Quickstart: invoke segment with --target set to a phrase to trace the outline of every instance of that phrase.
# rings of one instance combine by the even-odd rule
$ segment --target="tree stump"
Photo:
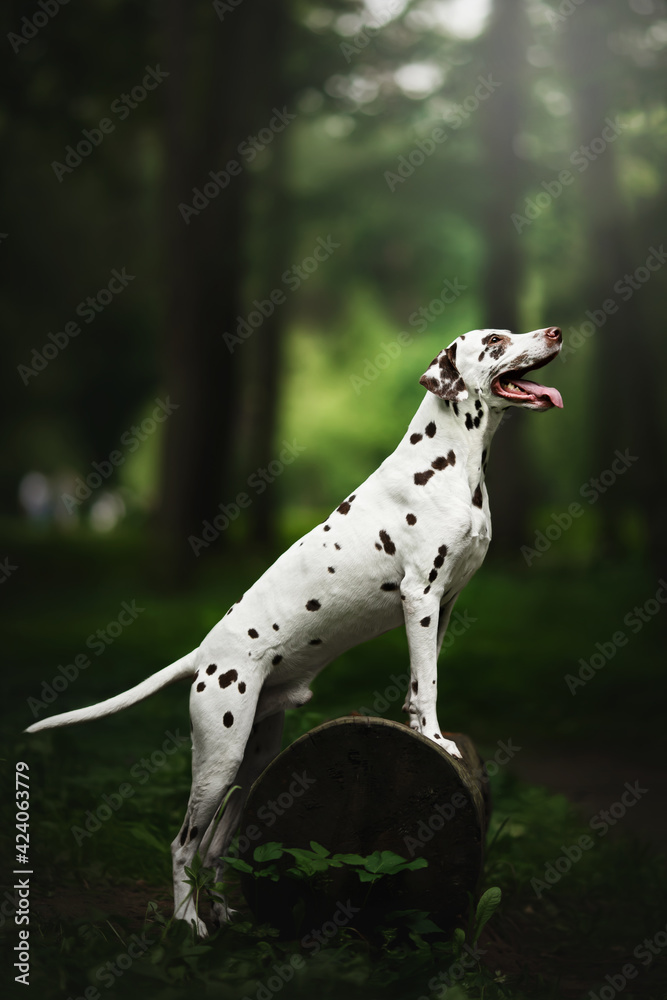
[[[324,879],[317,876],[306,882],[282,874],[294,861],[288,854],[278,861],[279,881],[243,874],[240,885],[257,920],[271,923],[289,937],[326,924],[342,903],[354,907],[353,925],[370,927],[390,911],[425,910],[446,934],[468,919],[470,893],[475,894],[483,863],[483,850],[490,809],[484,765],[467,735],[445,733],[457,743],[464,759],[453,758],[431,741],[403,725],[382,718],[346,717],[321,725],[294,742],[269,765],[250,790],[240,828],[239,857],[254,865],[253,850],[261,844],[276,841],[284,847],[309,849],[313,840],[331,852],[367,856],[376,851],[393,851],[409,861],[421,856],[429,866],[382,877],[376,884],[364,883],[350,868],[329,868]]]

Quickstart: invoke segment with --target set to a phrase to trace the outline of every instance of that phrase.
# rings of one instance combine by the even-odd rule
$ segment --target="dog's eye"
[[[494,335],[487,341],[491,344],[499,342],[501,340],[500,336],[496,335]]]

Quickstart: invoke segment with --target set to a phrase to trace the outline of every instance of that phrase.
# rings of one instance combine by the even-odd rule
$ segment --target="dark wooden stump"
[[[447,934],[467,920],[470,893],[475,893],[483,862],[483,849],[490,808],[483,764],[470,739],[463,734],[445,734],[456,741],[464,760],[453,758],[428,739],[395,722],[377,718],[347,717],[319,726],[293,743],[269,765],[250,790],[241,824],[240,858],[254,865],[253,852],[258,845],[276,840],[284,847],[308,849],[314,840],[332,852],[367,856],[376,851],[390,850],[409,860],[423,856],[429,867],[386,876],[371,886],[347,868],[328,870],[325,881],[304,882],[282,875],[277,882],[244,874],[241,887],[257,920],[269,922],[290,936],[330,921],[338,905],[350,901],[359,911],[351,922],[356,926],[370,926],[391,910],[426,909]],[[281,872],[294,863],[289,855],[278,861]],[[302,914],[297,927],[293,913]]]

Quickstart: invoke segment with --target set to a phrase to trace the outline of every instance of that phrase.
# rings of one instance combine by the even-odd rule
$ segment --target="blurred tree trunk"
[[[286,296],[252,336],[252,373],[245,383],[245,411],[248,417],[248,446],[245,455],[246,474],[265,468],[277,459],[281,449],[276,439],[282,375],[283,342],[290,305],[290,290],[281,282],[281,275],[292,263],[292,220],[291,204],[285,180],[287,142],[279,135],[270,148],[270,164],[260,175],[256,203],[257,215],[255,223],[256,239],[253,256],[256,285],[260,298],[265,299],[276,289]],[[262,20],[263,26],[255,41],[257,68],[262,75],[262,90],[270,97],[268,107],[286,108],[292,114],[291,95],[281,64],[288,40],[284,4],[274,1],[267,4]],[[248,489],[253,502],[249,512],[252,538],[264,548],[275,542],[279,489],[273,481],[261,493]]]
[[[636,288],[625,302],[614,289],[615,284],[644,264],[651,244],[659,247],[662,236],[658,225],[638,237],[631,224],[617,177],[615,141],[592,158],[578,180],[583,189],[589,268],[582,297],[598,320],[593,336],[595,351],[589,412],[589,423],[592,446],[590,474],[595,478],[612,466],[618,450],[637,459],[601,497],[597,508],[602,521],[602,551],[615,557],[635,547],[624,524],[639,495],[650,546],[649,555],[664,569],[667,539],[663,507],[667,481],[659,404],[658,366],[649,362],[654,352],[647,332],[652,325],[644,321],[643,288]],[[621,100],[615,93],[614,61],[608,49],[609,7],[601,0],[591,0],[569,20],[565,48],[577,86],[574,92],[576,104],[577,144],[588,147],[601,136],[610,121],[616,121]],[[601,306],[612,298],[619,308],[608,317]],[[636,365],[637,358],[647,362]]]
[[[524,167],[514,152],[514,142],[522,126],[526,84],[525,78],[527,35],[527,24],[524,0],[496,0],[484,42],[485,72],[501,85],[479,109],[485,162],[479,172],[489,184],[482,222],[486,251],[482,282],[484,317],[482,326],[519,331],[521,326],[519,307],[524,255],[520,236],[511,223],[511,214],[516,211],[525,188]],[[494,549],[518,551],[526,538],[527,516],[534,497],[535,474],[527,455],[522,432],[525,415],[510,409],[500,431],[494,440],[489,470],[489,488],[494,526]]]
[[[252,177],[238,144],[270,122],[280,53],[274,26],[283,14],[283,4],[264,0],[228,10],[220,21],[212,5],[189,5],[186,0],[170,0],[165,10],[165,67],[170,74],[165,84],[167,105],[165,136],[166,160],[163,209],[165,222],[165,388],[178,408],[166,423],[161,490],[161,527],[168,543],[172,571],[179,579],[194,568],[195,554],[188,537],[202,538],[203,525],[220,514],[220,504],[232,504],[240,488],[237,449],[242,430],[240,402],[243,377],[248,370],[243,358],[245,343],[230,352],[222,333],[236,334],[239,316],[247,316],[244,288],[249,267],[247,257]],[[267,350],[260,372],[252,374],[252,382],[268,384],[260,420],[268,435],[272,433],[278,365]],[[223,171],[232,159],[242,167],[198,214],[184,220],[178,205],[193,205],[193,189],[216,191],[210,172]],[[267,36],[272,47],[266,51],[261,39]],[[278,350],[277,337],[270,343]]]

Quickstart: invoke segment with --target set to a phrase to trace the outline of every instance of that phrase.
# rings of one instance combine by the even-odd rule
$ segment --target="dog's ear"
[[[434,358],[429,367],[420,380],[420,384],[441,398],[453,401],[463,401],[468,398],[468,392],[456,364],[456,341],[449,347],[443,350]]]

